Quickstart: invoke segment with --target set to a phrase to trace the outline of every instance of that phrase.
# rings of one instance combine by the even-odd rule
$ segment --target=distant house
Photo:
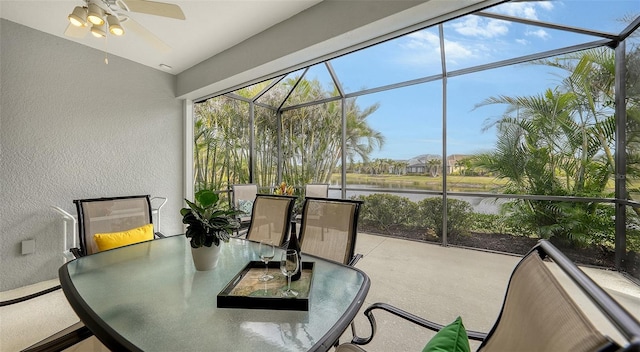
[[[408,174],[426,174],[431,173],[435,175],[441,174],[442,167],[441,162],[442,158],[440,155],[428,154],[424,154],[412,158],[407,161],[406,172]],[[447,163],[446,172],[449,174],[462,171],[464,167],[461,163],[462,160],[469,157],[469,155],[459,154],[453,154],[447,157]],[[434,166],[434,160],[440,162],[440,164]],[[432,170],[435,166],[436,170]]]
[[[406,172],[408,174],[425,174],[426,172],[426,166],[424,162],[420,162],[417,161],[410,163],[407,165]]]
[[[410,159],[407,162],[407,174],[425,174],[429,173],[432,166],[430,161],[435,160],[442,160],[440,155],[427,154],[423,154]],[[438,168],[437,173],[442,169]]]
[[[469,157],[469,155],[459,154],[453,154],[447,157],[447,174],[451,174],[456,172],[461,173],[464,168],[464,167],[461,163],[462,160]]]

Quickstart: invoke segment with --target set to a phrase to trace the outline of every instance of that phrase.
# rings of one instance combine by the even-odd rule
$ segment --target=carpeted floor
[[[69,305],[61,289],[59,289],[44,295],[22,302],[0,307],[0,351],[20,351],[78,322],[78,318]],[[0,301],[10,300],[56,286],[60,283],[56,279],[47,281],[13,290],[0,293]],[[98,344],[98,351],[101,345],[95,339],[91,339],[81,346],[77,345],[68,351],[93,351],[97,349],[92,345]]]

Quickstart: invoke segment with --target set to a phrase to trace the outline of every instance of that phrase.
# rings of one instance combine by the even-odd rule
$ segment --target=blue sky
[[[449,78],[447,82],[447,154],[467,154],[492,149],[496,136],[493,130],[482,131],[487,121],[498,117],[504,112],[505,106],[487,106],[475,109],[475,105],[492,96],[503,95],[511,96],[540,94],[558,84],[560,71],[545,66],[517,65],[498,69]],[[369,124],[385,136],[386,142],[382,149],[373,153],[372,158],[408,159],[419,154],[442,154],[442,81],[429,83],[358,97],[359,104],[364,107],[376,103],[380,103],[380,109],[368,118]],[[475,16],[466,16],[444,25],[446,62],[447,70],[451,71],[596,40],[600,38]],[[432,28],[417,32],[332,60],[332,64],[347,93],[437,74],[441,71],[438,29]],[[547,22],[614,33],[619,32],[628,24],[620,20],[626,15],[640,15],[640,0],[581,1],[560,1],[541,1],[504,4],[489,10],[497,13]],[[316,75],[321,82],[329,82],[318,69]]]

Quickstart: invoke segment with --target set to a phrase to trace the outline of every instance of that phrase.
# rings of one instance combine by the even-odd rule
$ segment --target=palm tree
[[[342,110],[340,102],[333,101],[325,103],[308,106],[285,112],[282,120],[283,140],[286,156],[283,162],[287,169],[285,173],[295,182],[302,184],[313,181],[318,182],[329,182],[333,171],[340,164],[342,151]],[[347,124],[346,153],[348,163],[353,163],[356,158],[367,162],[372,151],[381,147],[384,142],[384,137],[378,132],[373,130],[367,123],[366,118],[378,109],[378,103],[370,106],[363,110],[356,104],[356,99],[349,99],[345,103]],[[288,104],[298,104],[333,96],[338,92],[325,92],[317,80],[310,81],[302,80],[296,89],[295,101],[288,99]]]
[[[391,160],[390,161],[392,166],[393,174],[398,175],[404,175],[406,172],[407,161]]]
[[[594,49],[581,53],[570,55],[554,61],[547,60],[540,63],[564,69],[571,73],[563,82],[566,87],[577,94],[580,98],[582,111],[585,111],[596,120],[595,125],[595,136],[603,147],[603,161],[609,168],[609,174],[613,174],[614,161],[613,142],[615,126],[615,119],[613,113],[615,99],[614,95],[615,57],[612,50],[604,49]],[[636,46],[629,51],[626,56],[627,77],[625,81],[627,85],[626,110],[627,120],[626,142],[627,150],[627,174],[626,181],[629,187],[631,181],[640,179],[640,47]],[[628,193],[626,198],[633,200],[632,194]],[[637,214],[640,215],[640,209],[634,208]],[[585,169],[581,169],[581,175],[585,175]]]
[[[540,61],[539,63],[567,69],[570,73],[563,81],[561,86],[536,96],[514,97],[502,96],[489,98],[475,107],[491,104],[506,104],[508,108],[503,116],[486,127],[496,126],[498,133],[498,141],[494,152],[474,156],[474,164],[508,180],[504,189],[505,193],[546,195],[603,196],[607,183],[614,174],[614,159],[612,150],[614,145],[615,117],[610,103],[613,99],[613,56],[607,49],[597,49],[553,60]],[[602,207],[594,203],[569,203],[522,200],[510,204],[508,209],[520,222],[525,221],[533,228],[537,228],[542,237],[558,236],[581,242],[590,240],[592,234],[612,231]]]
[[[369,155],[373,150],[382,148],[385,142],[385,137],[378,131],[373,130],[368,124],[366,119],[379,108],[379,104],[376,103],[362,110],[357,103],[356,98],[351,98],[346,100],[347,135],[346,142],[346,148],[345,152],[347,157],[347,161],[351,162],[357,157],[365,162],[369,162]],[[337,149],[336,160],[342,151]]]
[[[240,147],[247,138],[246,133],[246,127],[243,128],[243,115],[242,106],[237,101],[222,97],[217,100],[209,100],[194,107],[195,112],[194,131],[194,172],[197,189],[218,189],[225,188],[228,180],[248,180],[248,171],[246,164],[249,155]],[[230,164],[245,165],[244,168],[228,168]]]
[[[283,112],[280,119],[276,111],[297,81],[296,77],[285,80],[262,96],[254,107],[255,145],[256,150],[255,169],[255,182],[264,185],[274,184],[278,162],[282,164],[284,181],[293,184],[303,184],[311,182],[329,182],[332,174],[341,161],[342,145],[342,103],[335,101],[317,104]],[[216,186],[231,182],[247,182],[249,173],[249,103],[223,96],[220,96],[195,105],[196,132],[194,140],[196,144],[195,169],[197,188],[215,184]],[[378,103],[363,109],[352,98],[346,101],[347,136],[345,153],[350,164],[357,158],[367,162],[372,151],[383,146],[384,137],[368,125],[366,119],[378,109]],[[334,96],[336,92],[326,92],[317,80],[301,80],[286,102],[286,106],[299,104]],[[270,82],[264,83],[234,92],[250,100]],[[281,145],[283,158],[279,160],[278,152]]]
[[[432,177],[436,177],[438,176],[438,172],[441,168],[441,160],[436,158],[431,158],[426,161],[426,165],[428,168],[429,172]]]

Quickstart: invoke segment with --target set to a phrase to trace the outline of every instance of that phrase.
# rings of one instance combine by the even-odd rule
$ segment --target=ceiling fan
[[[164,52],[171,51],[170,47],[147,29],[130,17],[129,13],[135,12],[176,19],[184,20],[185,16],[180,7],[174,4],[142,0],[85,0],[85,6],[76,6],[73,11],[68,17],[70,23],[65,31],[65,35],[76,38],[82,38],[90,32],[96,37],[106,37],[107,31],[116,36],[121,36],[125,34],[125,28],[137,34],[158,50]]]

